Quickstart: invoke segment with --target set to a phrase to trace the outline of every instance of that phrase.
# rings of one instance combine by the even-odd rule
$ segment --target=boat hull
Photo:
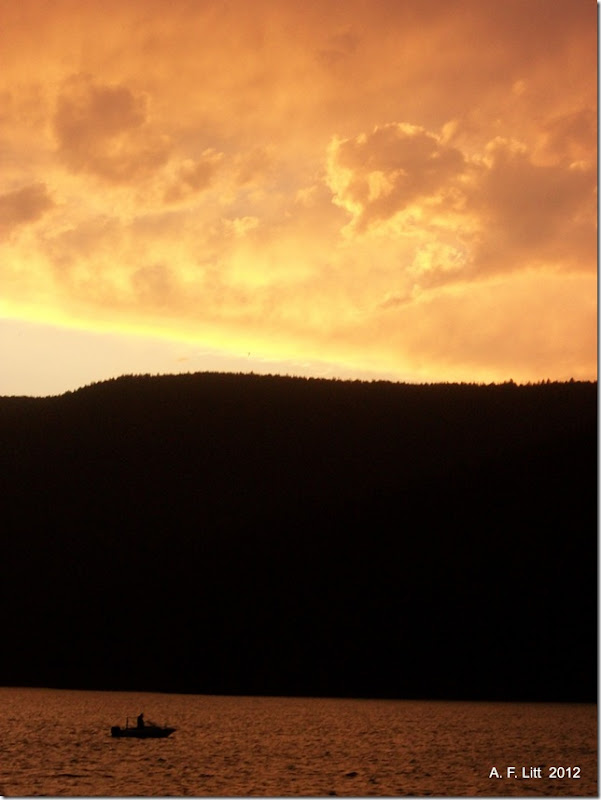
[[[122,728],[114,725],[111,729],[111,736],[118,738],[165,738],[175,731],[175,728],[164,727],[146,726],[139,728],[135,727],[129,728]]]

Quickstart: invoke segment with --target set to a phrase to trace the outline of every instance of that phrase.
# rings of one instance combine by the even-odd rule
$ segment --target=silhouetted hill
[[[596,383],[421,386],[207,373],[159,377],[124,377],[53,398],[0,398],[0,461],[2,469],[3,652],[0,667],[0,684],[145,689],[200,692],[510,699],[593,700],[596,692]]]

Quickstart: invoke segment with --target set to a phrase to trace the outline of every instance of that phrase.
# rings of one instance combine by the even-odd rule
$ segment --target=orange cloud
[[[199,160],[187,159],[178,168],[175,178],[167,187],[164,194],[164,203],[174,203],[192,196],[208,187],[211,183],[223,154],[217,153],[209,149],[204,152]]]
[[[116,182],[127,182],[164,164],[168,156],[168,148],[164,137],[156,135],[147,126],[146,98],[141,95],[135,96],[126,86],[99,85],[88,76],[78,75],[68,80],[58,99],[54,123],[61,157],[69,168],[75,171],[86,171]]]
[[[536,165],[527,150],[504,139],[494,139],[488,146],[482,177],[471,201],[480,209],[486,232],[479,250],[479,257],[484,267],[515,269],[527,264],[551,265],[560,269],[593,269],[596,243],[596,222],[594,213],[596,184],[596,172],[591,165],[580,165],[561,162],[555,165]]]
[[[332,141],[328,166],[328,183],[334,193],[334,202],[346,210],[353,219],[346,232],[354,236],[370,231],[390,239],[396,237],[400,242],[399,252],[408,260],[407,271],[417,279],[412,289],[480,278],[498,272],[509,272],[534,266],[570,270],[594,269],[596,240],[595,209],[596,174],[592,164],[562,159],[553,164],[536,164],[526,145],[510,138],[494,137],[479,155],[469,155],[445,142],[445,137],[406,123],[393,123],[349,139]]]
[[[293,363],[323,359],[365,372],[373,366],[398,376],[491,378],[567,375],[571,360],[578,375],[595,374],[594,317],[596,250],[596,11],[594,4],[540,0],[482,4],[479,0],[380,0],[319,0],[298,4],[234,0],[228,3],[149,0],[21,1],[4,8],[3,121],[0,138],[8,190],[1,197],[3,314],[104,330],[153,332],[198,342],[206,348],[256,352]]]
[[[441,188],[451,186],[454,180],[464,170],[464,160],[460,151],[441,143],[439,138],[420,127],[406,123],[394,123],[375,128],[371,134],[362,133],[352,140],[334,140],[331,157],[331,185],[335,193],[334,201],[352,212],[357,230],[365,230],[371,223],[390,218],[420,198],[437,195]]]
[[[38,182],[4,194],[0,195],[0,230],[8,230],[19,225],[34,222],[55,205],[44,183]]]

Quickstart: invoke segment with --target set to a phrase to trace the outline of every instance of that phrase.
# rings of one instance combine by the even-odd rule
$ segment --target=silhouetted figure
[[[137,727],[139,728],[143,728],[144,726],[144,715],[142,712],[137,718]]]

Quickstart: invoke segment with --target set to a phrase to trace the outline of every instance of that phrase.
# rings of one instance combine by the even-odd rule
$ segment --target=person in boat
[[[144,715],[142,712],[137,718],[137,727],[139,728],[143,728],[144,726]]]

